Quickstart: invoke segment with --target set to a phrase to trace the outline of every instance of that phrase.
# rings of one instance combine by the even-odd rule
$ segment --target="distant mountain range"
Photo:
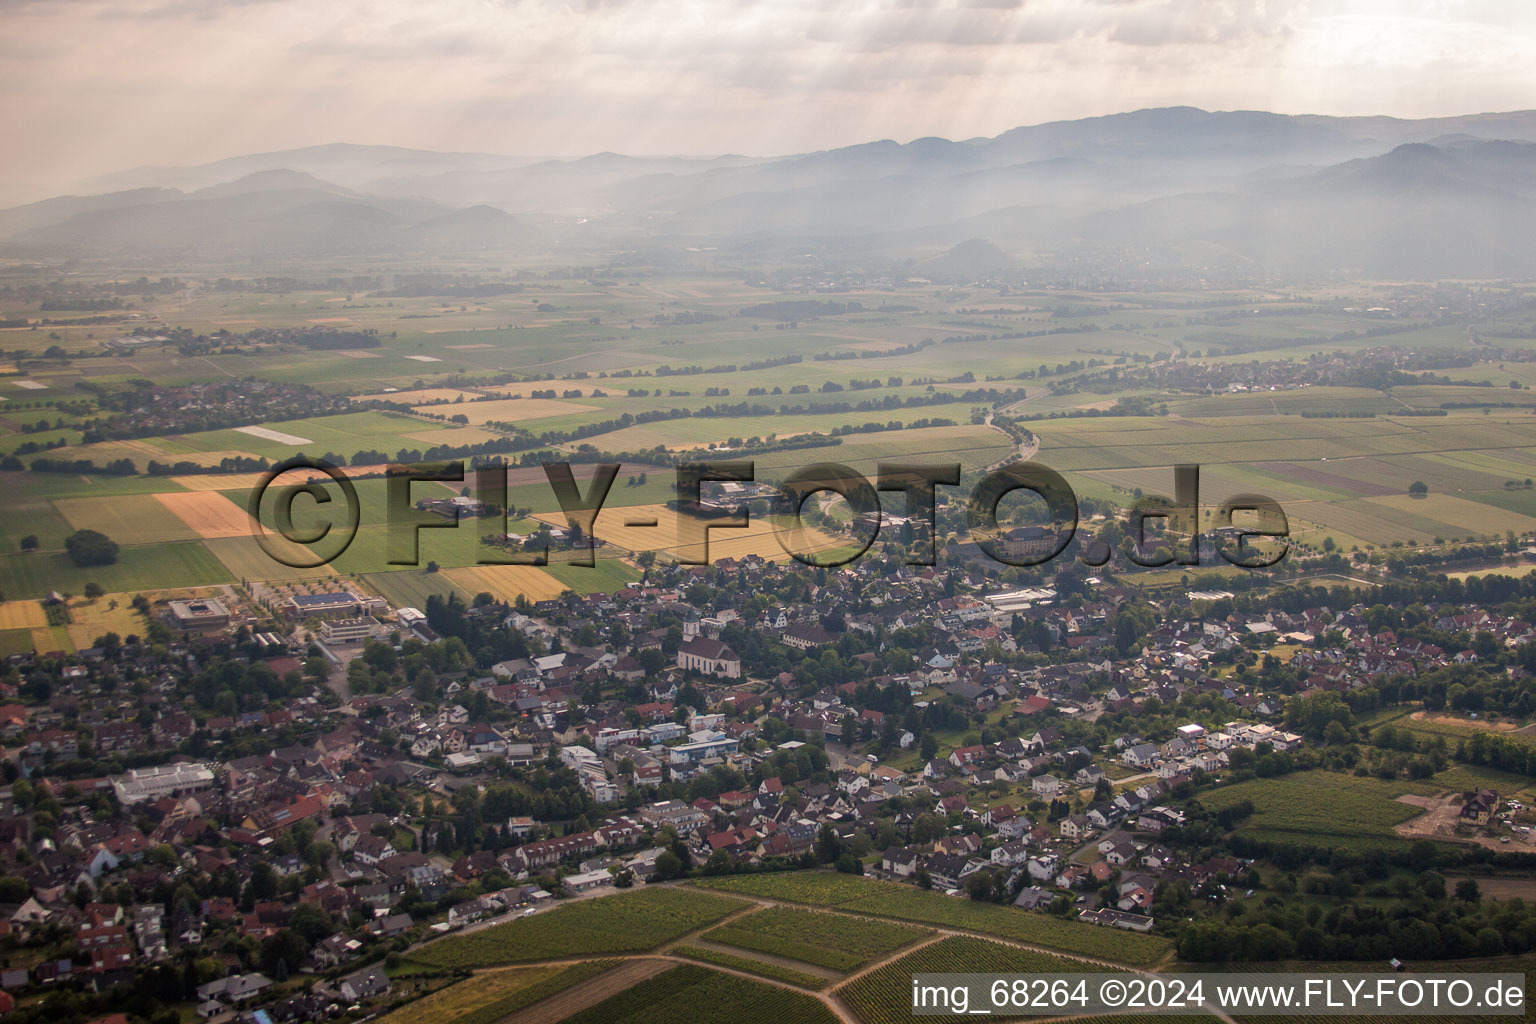
[[[875,259],[928,258],[971,238],[994,243],[932,266],[983,276],[999,258],[1014,266],[1087,254],[1136,254],[1157,265],[1219,265],[1279,274],[1331,272],[1423,277],[1528,275],[1536,269],[1536,111],[1417,120],[1307,116],[1165,108],[1017,128],[993,138],[872,143],[785,157],[632,157],[608,153],[572,160],[543,160],[341,144],[238,157],[196,167],[139,168],[85,183],[84,193],[0,211],[0,250],[8,254],[243,258],[496,251],[526,254],[709,248],[761,254],[807,246]]]

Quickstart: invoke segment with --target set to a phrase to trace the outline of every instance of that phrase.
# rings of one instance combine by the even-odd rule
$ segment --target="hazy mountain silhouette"
[[[1010,250],[1054,257],[1145,249],[1147,259],[1224,263],[1286,273],[1346,270],[1369,274],[1502,276],[1531,270],[1532,203],[1536,203],[1536,111],[1420,120],[1324,117],[1164,108],[1015,128],[992,139],[881,141],[785,157],[636,157],[606,152],[575,160],[544,160],[341,144],[231,158],[198,167],[139,169],[99,180],[136,186],[97,195],[62,197],[0,212],[0,247],[30,254],[194,253],[304,255],[428,251],[579,252],[581,246],[680,252],[692,247],[822,244],[892,260],[925,246],[947,277],[998,272],[1015,264],[985,265]],[[1002,247],[979,262],[973,247],[945,251],[980,238]]]

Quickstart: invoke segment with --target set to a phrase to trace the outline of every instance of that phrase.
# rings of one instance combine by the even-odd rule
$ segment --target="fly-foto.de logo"
[[[771,531],[785,554],[809,566],[831,568],[849,564],[865,554],[877,540],[886,517],[896,513],[911,530],[906,559],[909,566],[937,563],[938,488],[960,486],[961,464],[880,463],[874,480],[842,463],[820,463],[804,467],[767,489],[775,525]],[[1203,537],[1223,562],[1243,568],[1267,568],[1288,554],[1289,525],[1280,503],[1264,495],[1238,494],[1206,509],[1203,527],[1198,465],[1173,466],[1173,497],[1139,496],[1127,512],[1125,557],[1140,567],[1200,566]],[[393,566],[419,566],[422,530],[461,529],[462,512],[470,512],[488,550],[477,565],[548,565],[549,546],[515,552],[500,550],[492,541],[509,535],[508,468],[503,462],[466,469],[463,462],[392,464],[385,474],[386,561]],[[363,518],[357,486],[341,469],[325,461],[298,456],[270,468],[248,497],[252,535],[269,557],[293,568],[312,568],[334,562],[355,540]],[[1075,492],[1060,474],[1038,461],[1011,463],[988,471],[961,499],[970,540],[988,558],[1007,566],[1039,566],[1061,556],[1078,535],[1079,505]],[[710,538],[716,531],[750,530],[754,520],[744,504],[702,496],[705,483],[756,484],[753,461],[683,461],[676,466],[676,544],[667,548],[679,564],[710,565]],[[566,565],[595,566],[596,522],[623,467],[620,463],[595,464],[583,490],[569,462],[549,462],[541,467],[574,544]],[[827,492],[841,497],[851,511],[846,541],[831,546],[802,520],[808,499]],[[999,507],[1004,498],[1023,490],[1045,503],[1044,525],[1019,526],[1000,523]],[[423,517],[412,491],[419,484],[468,484],[461,502],[437,503],[444,515]],[[337,503],[322,476],[339,487],[343,517],[302,528],[295,523],[296,504],[313,514]],[[1102,540],[1088,537],[1078,543],[1077,560],[1094,568],[1108,564],[1117,551]],[[275,497],[269,515],[262,512],[269,491]],[[881,493],[893,496],[893,509],[882,506]],[[658,527],[655,518],[630,525]]]

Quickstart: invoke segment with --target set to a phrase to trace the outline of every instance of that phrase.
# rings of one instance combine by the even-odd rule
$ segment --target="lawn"
[[[738,900],[690,888],[643,889],[566,904],[528,918],[521,918],[470,934],[449,937],[429,944],[413,955],[415,960],[449,969],[482,967],[572,956],[648,950],[716,921],[745,906]]]

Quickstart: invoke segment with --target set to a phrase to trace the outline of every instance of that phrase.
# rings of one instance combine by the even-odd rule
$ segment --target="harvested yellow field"
[[[47,627],[38,627],[30,630],[31,641],[35,651],[42,653],[46,653],[62,648],[55,636],[52,629]]]
[[[508,565],[504,566],[474,566],[444,569],[441,574],[464,591],[472,595],[487,591],[503,602],[512,603],[520,596],[525,596],[532,602],[556,597],[569,588],[540,568],[533,566]]]
[[[481,389],[484,393],[502,395],[510,398],[515,397],[526,398],[536,391],[547,392],[551,390],[562,395],[568,391],[579,391],[583,397],[590,396],[597,386],[590,382],[553,380],[529,381],[490,386]],[[616,385],[612,385],[604,391],[611,395],[615,393]],[[625,389],[618,387],[618,393],[622,395]]]
[[[479,444],[505,436],[482,427],[467,426],[427,430],[405,435],[408,439],[431,445],[454,445]]]
[[[160,493],[155,496],[165,507],[203,539],[243,536],[250,534],[251,528],[247,511],[220,492],[205,490]]]
[[[258,473],[234,473],[178,476],[168,477],[169,481],[189,491],[209,492],[227,490],[250,490],[259,484],[263,475]]]
[[[680,534],[681,515],[661,504],[631,506],[605,506],[594,523],[593,534],[602,541],[632,552],[655,551],[677,559],[686,558],[695,562],[704,556],[705,549],[701,540],[703,520],[690,520],[687,535]],[[711,563],[727,558],[738,559],[755,554],[769,561],[784,561],[790,558],[779,542],[778,534],[782,532],[774,523],[753,516],[745,528],[718,527],[708,531],[707,556]],[[817,552],[837,547],[843,542],[819,530],[805,529],[803,541],[797,545],[802,551]],[[543,513],[533,517],[556,526],[566,527],[564,513]],[[655,526],[629,524],[655,520]]]
[[[0,630],[46,628],[48,624],[46,614],[40,602],[34,601],[9,601],[0,603]]]
[[[521,398],[490,401],[470,402],[448,406],[418,406],[415,411],[444,415],[466,415],[471,425],[482,425],[489,421],[515,422],[552,417],[594,410],[599,407],[562,399]]]
[[[352,401],[366,401],[375,400],[414,405],[433,402],[455,402],[461,397],[467,402],[479,395],[475,393],[453,388],[425,388],[416,390],[374,393],[352,396]]]

